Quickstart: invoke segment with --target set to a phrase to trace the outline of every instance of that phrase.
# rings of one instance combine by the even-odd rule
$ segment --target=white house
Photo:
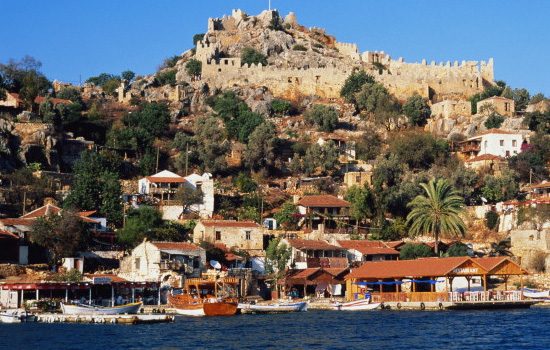
[[[184,177],[178,175],[169,171],[165,170],[156,174],[142,178],[138,182],[138,188],[139,194],[146,195],[154,199],[159,204],[159,209],[163,214],[163,218],[169,220],[176,220],[181,217],[183,209],[182,205],[176,200],[176,193],[183,185],[194,189],[200,189],[203,193],[203,203],[194,205],[189,208],[189,211],[197,214],[202,218],[210,218],[214,210],[214,182],[210,173],[205,173],[202,175],[194,174]]]
[[[201,271],[205,271],[206,261],[206,254],[205,250],[192,243],[182,242],[151,242],[145,241],[132,250],[131,255],[127,256],[121,261],[120,276],[130,281],[143,282],[155,282],[174,287],[182,287],[184,278],[200,277]]]
[[[491,129],[470,138],[465,141],[461,142],[461,152],[466,159],[474,158],[483,155],[488,154],[500,157],[509,157],[520,153],[523,140],[521,133],[515,133],[497,129]]]

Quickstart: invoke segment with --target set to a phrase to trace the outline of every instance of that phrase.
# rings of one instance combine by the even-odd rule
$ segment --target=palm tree
[[[447,234],[464,235],[466,228],[464,223],[460,215],[463,211],[463,198],[455,192],[448,180],[441,179],[437,180],[433,179],[427,184],[421,184],[428,196],[419,195],[407,205],[413,209],[407,217],[407,224],[412,223],[410,231],[414,235],[422,233],[433,233],[435,240],[434,253],[439,257],[438,244],[438,240],[440,233]]]

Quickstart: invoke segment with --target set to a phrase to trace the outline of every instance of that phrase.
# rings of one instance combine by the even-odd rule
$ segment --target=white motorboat
[[[373,310],[381,307],[381,303],[372,303],[371,304],[370,299],[361,299],[363,300],[359,300],[343,303],[337,303],[333,304],[333,308],[336,310],[352,311],[369,310]]]
[[[277,303],[273,304],[263,305],[244,303],[239,303],[238,308],[241,312],[250,313],[276,313],[299,312],[303,312],[307,311],[308,302],[301,302],[299,303]]]
[[[0,312],[0,322],[5,323],[14,323],[27,322],[31,322],[35,320],[35,315],[30,314],[26,310],[22,309],[8,309]]]
[[[119,314],[137,314],[143,303],[139,302],[119,306],[109,307],[105,307],[89,305],[80,304],[76,305],[68,305],[61,303],[62,312],[65,314],[86,315],[97,315],[104,314],[108,315]]]

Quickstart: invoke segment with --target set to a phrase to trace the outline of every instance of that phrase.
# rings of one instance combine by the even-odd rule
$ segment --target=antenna
[[[269,0],[269,9],[271,12],[271,0]]]

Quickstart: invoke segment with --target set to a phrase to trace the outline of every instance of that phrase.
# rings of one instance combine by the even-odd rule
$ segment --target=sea
[[[208,317],[194,318],[177,316],[174,323],[146,325],[32,323],[10,324],[0,324],[0,349],[26,349],[41,350],[80,349],[85,350],[106,349],[110,350],[127,349],[299,349],[525,349],[550,349],[550,308],[534,308],[521,310],[467,311],[404,311],[382,310],[351,312],[313,310],[301,313],[256,315],[238,315],[230,317]]]

